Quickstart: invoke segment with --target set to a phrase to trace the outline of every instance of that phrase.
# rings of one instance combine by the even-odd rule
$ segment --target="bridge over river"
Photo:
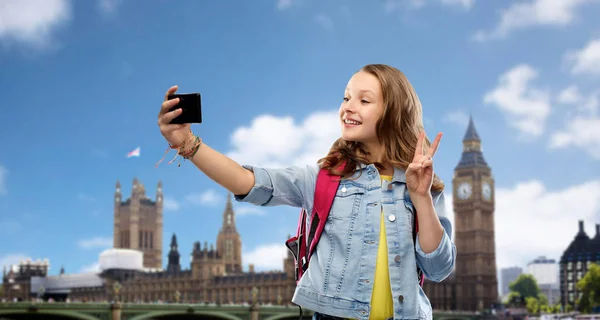
[[[223,305],[189,304],[159,304],[107,303],[103,304],[93,303],[31,303],[17,302],[15,303],[0,303],[0,320],[22,320],[26,319],[45,320],[173,320],[177,319],[246,320],[299,320],[299,309],[294,306],[279,306]],[[480,320],[485,317],[474,313],[456,312],[434,312],[433,320]],[[309,320],[312,316],[312,311],[303,310],[303,319]]]

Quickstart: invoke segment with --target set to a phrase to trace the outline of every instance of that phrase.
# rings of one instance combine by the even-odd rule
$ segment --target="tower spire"
[[[469,115],[469,121],[468,125],[467,130],[463,139],[463,142],[472,141],[482,142],[476,130],[472,115]]]
[[[227,193],[227,199],[225,209],[223,213],[223,224],[222,228],[227,229],[231,228],[235,229],[235,214],[233,208],[232,202],[231,195],[230,193]]]
[[[457,168],[466,167],[479,167],[488,168],[488,165],[486,161],[483,156],[481,139],[475,127],[475,124],[472,116],[470,114],[467,129],[463,138],[463,152]]]
[[[170,246],[170,251],[168,255],[168,262],[167,271],[170,272],[177,272],[181,271],[180,256],[178,249],[176,234],[174,233],[173,233]]]

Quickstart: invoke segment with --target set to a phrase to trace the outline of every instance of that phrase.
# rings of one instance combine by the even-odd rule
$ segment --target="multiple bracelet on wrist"
[[[191,158],[196,154],[200,147],[202,143],[202,139],[197,136],[190,130],[190,135],[181,145],[177,146],[169,145],[164,154],[162,158],[159,160],[155,166],[156,168],[162,162],[168,153],[172,149],[176,149],[177,153],[172,160],[167,163],[170,164],[174,162],[178,155],[185,159],[184,161]],[[181,163],[178,163],[178,167],[180,167]]]

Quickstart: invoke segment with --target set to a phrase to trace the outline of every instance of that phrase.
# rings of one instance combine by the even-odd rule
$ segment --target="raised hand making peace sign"
[[[440,141],[443,133],[438,133],[431,146],[427,151],[423,152],[423,142],[425,139],[425,133],[422,131],[417,141],[417,143],[414,156],[405,173],[407,186],[410,194],[418,196],[430,196],[430,190],[432,186],[434,173],[433,166],[433,161],[432,159],[437,150]]]

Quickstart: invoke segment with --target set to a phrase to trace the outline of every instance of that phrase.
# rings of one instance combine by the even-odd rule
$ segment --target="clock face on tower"
[[[470,198],[472,192],[472,188],[470,183],[466,182],[462,182],[462,183],[458,185],[457,192],[458,190],[458,195],[459,199],[464,200]]]
[[[482,195],[484,200],[489,201],[491,198],[491,185],[488,183],[490,182],[483,182],[482,185]]]

